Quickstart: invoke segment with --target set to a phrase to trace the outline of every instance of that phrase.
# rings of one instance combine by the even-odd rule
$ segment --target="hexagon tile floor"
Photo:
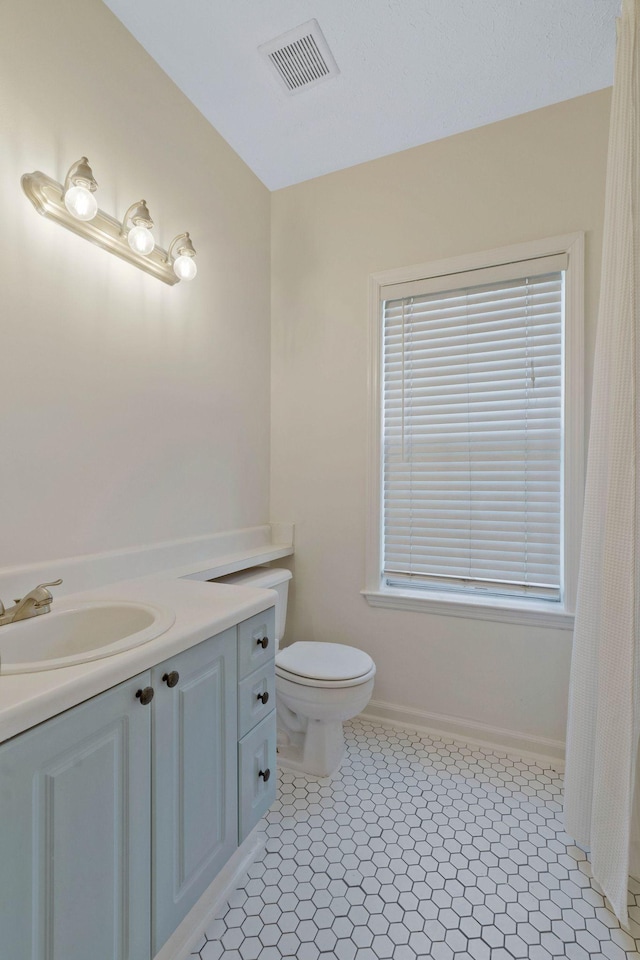
[[[339,772],[329,781],[281,772],[278,799],[263,822],[268,837],[265,853],[208,928],[205,941],[192,960],[412,960],[429,957],[438,960],[502,960],[565,957],[575,960],[639,958],[640,941],[624,933],[591,879],[588,860],[563,831],[561,815],[561,777],[552,770],[490,750],[377,725],[358,719],[347,725],[347,756]],[[640,883],[630,892],[631,915],[640,920]]]

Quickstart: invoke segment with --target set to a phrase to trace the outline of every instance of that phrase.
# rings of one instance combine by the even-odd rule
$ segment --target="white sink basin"
[[[164,633],[175,622],[175,615],[170,611],[140,603],[117,600],[111,601],[79,602],[62,609],[56,609],[55,605],[50,613],[0,627],[0,675],[17,674],[59,668],[111,656],[152,640]]]

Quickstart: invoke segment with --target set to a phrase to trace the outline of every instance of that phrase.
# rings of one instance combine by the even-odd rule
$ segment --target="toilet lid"
[[[323,642],[304,641],[294,643],[277,653],[276,666],[298,676],[323,681],[339,681],[359,678],[370,672],[374,665],[370,656],[363,651],[346,645]]]

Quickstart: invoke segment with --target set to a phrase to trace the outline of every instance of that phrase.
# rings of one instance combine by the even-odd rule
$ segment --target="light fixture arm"
[[[88,162],[88,158],[83,156],[70,167],[66,175],[64,183],[64,194],[71,186],[83,186],[91,192],[95,192],[98,186]]]
[[[181,241],[185,241],[177,249],[178,256],[189,256],[193,257],[196,255],[196,251],[192,243],[189,232],[184,232],[184,233],[177,235],[171,242],[168,249],[166,262],[171,263],[173,259],[173,255],[174,247]]]
[[[122,236],[126,236],[128,231],[127,224],[130,219],[135,226],[143,226],[150,230],[153,226],[153,221],[151,217],[145,200],[141,200],[132,204],[126,212],[122,222]]]

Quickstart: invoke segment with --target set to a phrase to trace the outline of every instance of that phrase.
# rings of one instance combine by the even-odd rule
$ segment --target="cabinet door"
[[[276,715],[273,709],[270,714],[241,739],[238,745],[239,761],[239,841],[242,842],[275,800],[276,792]]]
[[[148,685],[150,677],[147,672],[5,743],[0,749],[0,956],[39,960],[149,960],[150,753],[151,710],[135,697],[137,690]]]
[[[237,847],[237,706],[237,655],[235,627],[172,658],[153,670],[153,685],[156,692],[153,717],[153,776],[155,795],[153,842],[153,954],[157,952],[212,881]]]

